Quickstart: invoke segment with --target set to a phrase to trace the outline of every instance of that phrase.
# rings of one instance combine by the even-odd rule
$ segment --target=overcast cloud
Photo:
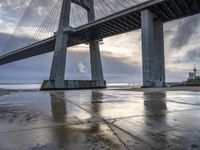
[[[165,48],[167,81],[187,80],[188,72],[192,70],[193,64],[196,64],[199,69],[200,67],[200,50],[199,52],[200,46],[199,42],[200,36],[200,15],[195,15],[197,16],[190,17],[165,24]],[[101,50],[104,74],[106,79],[109,82],[141,82],[142,78],[141,63],[141,41],[140,30],[105,39],[103,45],[101,45]],[[34,22],[31,22],[31,17],[23,20],[26,20],[20,23],[20,19],[28,16],[24,16],[27,7],[31,1],[29,0],[1,0],[0,5],[0,48],[1,54],[23,46],[27,41],[27,36],[31,36],[31,34],[27,35],[26,30],[34,30],[33,26]],[[52,53],[43,55],[0,66],[0,83],[10,82],[11,83],[15,82],[20,83],[40,83],[49,76],[52,57]],[[88,45],[82,45],[70,48],[69,48],[67,57],[66,68],[66,79],[90,79],[90,63],[89,58]],[[44,15],[48,10],[46,6],[50,5],[57,0],[33,0],[29,14],[38,17],[40,23],[36,24],[37,27],[42,21],[39,16]],[[51,34],[40,37],[43,38],[47,37]],[[35,41],[39,39],[32,39],[31,43]],[[17,24],[19,30],[15,30]],[[55,30],[56,25],[51,31]]]

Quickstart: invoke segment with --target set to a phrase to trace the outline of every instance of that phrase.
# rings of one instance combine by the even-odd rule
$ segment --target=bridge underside
[[[200,0],[153,0],[155,1],[150,1],[143,4],[138,5],[131,8],[115,14],[87,24],[80,27],[76,28],[74,32],[70,33],[69,38],[68,47],[73,46],[80,44],[87,43],[92,40],[99,40],[108,37],[124,33],[131,31],[141,29],[141,10],[148,9],[155,14],[156,18],[162,21],[163,23],[185,17],[193,15],[200,13]],[[42,54],[50,52],[54,50],[55,42],[55,37],[50,38],[31,45],[12,52],[4,55],[0,56],[0,65],[5,64],[23,59]]]

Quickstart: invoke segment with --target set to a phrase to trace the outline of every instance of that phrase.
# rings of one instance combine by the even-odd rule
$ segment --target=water
[[[26,89],[24,90],[40,89],[41,85],[42,84],[0,84],[0,89],[7,89],[18,90],[22,90]],[[138,87],[142,86],[140,84],[128,83],[107,83],[107,86],[112,88],[113,87],[117,87],[115,86],[121,87],[125,87],[129,86],[134,87]]]
[[[0,89],[6,89],[19,90],[26,89],[27,90],[36,89],[40,89],[41,84],[0,84]]]

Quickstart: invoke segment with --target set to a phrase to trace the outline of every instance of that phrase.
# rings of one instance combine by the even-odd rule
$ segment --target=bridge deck
[[[125,10],[95,21],[79,27],[72,33],[70,35],[68,46],[74,46],[80,44],[89,42],[91,40],[97,40],[108,37],[124,33],[131,31],[141,29],[141,20],[140,11],[144,9],[150,9],[158,18],[164,22],[166,22],[193,15],[200,13],[200,0],[153,0],[130,8]],[[30,57],[42,54],[53,51],[55,43],[55,37],[51,37],[51,38],[41,41],[31,45],[12,52],[1,56],[0,59],[0,65],[27,58]]]

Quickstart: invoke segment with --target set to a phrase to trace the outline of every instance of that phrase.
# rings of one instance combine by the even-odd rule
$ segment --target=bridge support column
[[[70,27],[69,25],[70,17],[70,8],[72,0],[63,0],[62,8],[60,18],[59,29],[58,29],[56,41],[54,51],[53,61],[51,70],[50,79],[43,82],[41,89],[42,90],[51,90],[72,89],[81,89],[100,88],[104,88],[106,87],[106,83],[103,78],[103,74],[101,60],[98,41],[91,41],[90,44],[90,50],[92,77],[92,81],[70,80],[64,80],[65,74],[66,52],[69,35],[70,32],[73,32]],[[80,4],[86,3],[90,4],[90,8],[87,8],[88,12],[88,20],[91,21],[95,20],[94,9],[93,0],[82,1],[78,0],[77,1],[73,0],[73,2],[76,2]],[[92,32],[91,37],[93,34]]]
[[[163,25],[162,21],[154,19],[154,14],[149,10],[144,10],[141,12],[142,28],[142,52],[143,72],[143,87],[161,87],[165,86],[165,70],[164,51],[164,42],[163,29]]]
[[[91,68],[91,72],[92,80],[97,81],[100,87],[106,87],[106,81],[105,83],[103,74],[101,58],[100,52],[99,43],[98,41],[91,41],[89,42],[90,48],[90,58]],[[88,11],[88,22],[94,21],[95,20],[95,16],[94,5],[93,0],[89,0],[90,8]],[[92,35],[97,33],[92,33],[91,36],[94,36]]]
[[[106,82],[104,80],[102,66],[100,53],[99,46],[99,42],[97,41],[91,41],[90,44],[90,58],[91,68],[91,72],[92,80],[98,81],[98,83],[100,87],[104,87],[106,86]]]
[[[66,57],[66,53],[68,38],[68,32],[64,31],[65,28],[69,28],[70,11],[71,5],[71,0],[63,0],[63,1],[60,18],[59,26],[57,34],[56,42],[55,44],[53,60],[51,69],[50,78],[49,80],[43,82],[43,84],[41,88],[42,90],[45,89],[64,89],[65,87],[64,79],[65,75],[65,69]]]

